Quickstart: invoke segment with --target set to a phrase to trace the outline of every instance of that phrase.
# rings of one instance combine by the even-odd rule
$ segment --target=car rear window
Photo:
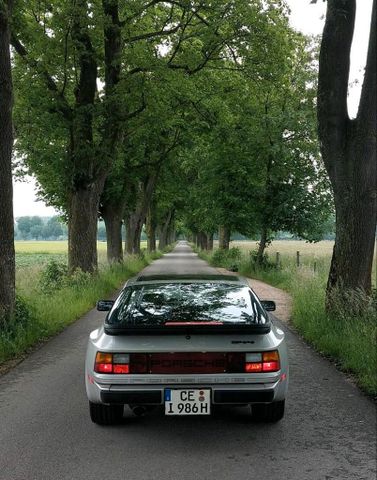
[[[151,284],[135,285],[125,288],[115,303],[106,321],[109,326],[120,327],[163,327],[197,325],[215,326],[228,325],[266,325],[269,321],[267,316],[256,297],[248,287],[240,285],[215,283],[196,283],[172,284],[166,283],[157,285]]]

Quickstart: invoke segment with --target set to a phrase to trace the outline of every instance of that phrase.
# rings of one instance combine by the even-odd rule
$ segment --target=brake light
[[[245,373],[268,372],[275,372],[280,370],[280,361],[279,354],[277,350],[273,351],[260,353],[250,353],[246,354],[245,359]]]
[[[130,373],[129,364],[129,354],[113,354],[109,353],[97,352],[96,356],[95,363],[94,371],[98,373],[115,374],[126,374]]]
[[[96,372],[101,373],[112,373],[113,371],[113,366],[112,364],[100,363],[96,363],[95,370]]]
[[[116,374],[126,374],[130,373],[129,370],[129,365],[127,364],[123,364],[118,365],[114,365],[113,368],[113,373]]]
[[[261,372],[262,370],[262,363],[246,363],[245,366],[245,371],[248,373]]]

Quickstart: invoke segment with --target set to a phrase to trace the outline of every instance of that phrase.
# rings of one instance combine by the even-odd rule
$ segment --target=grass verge
[[[305,340],[315,347],[319,352],[333,361],[342,371],[352,374],[360,388],[369,395],[377,398],[377,330],[376,303],[371,302],[369,307],[359,309],[359,313],[353,313],[343,304],[337,304],[336,314],[329,315],[325,309],[325,290],[328,270],[320,268],[315,272],[308,266],[296,267],[293,262],[280,268],[275,268],[267,263],[265,269],[257,269],[253,264],[249,253],[234,250],[229,253],[209,252],[198,252],[200,256],[214,266],[237,269],[242,275],[258,279],[289,292],[293,298],[293,306],[291,322]],[[353,304],[363,303],[364,299],[361,294],[353,299]]]
[[[154,259],[158,258],[163,254],[158,252],[152,255],[146,254],[139,257],[128,257],[123,264],[118,264],[101,268],[98,275],[92,276],[83,274],[75,275],[73,281],[65,284],[60,288],[49,292],[41,288],[40,280],[43,270],[35,266],[25,270],[18,284],[17,291],[18,295],[15,320],[8,325],[7,329],[0,332],[0,365],[6,361],[20,356],[32,347],[54,335],[79,318],[94,306],[97,300],[113,293],[123,282],[137,273]]]

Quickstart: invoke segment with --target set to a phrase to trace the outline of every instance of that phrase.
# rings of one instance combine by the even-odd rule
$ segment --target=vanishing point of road
[[[93,310],[32,354],[15,368],[0,378],[0,480],[7,480],[229,480],[376,480],[376,416],[374,404],[327,361],[314,352],[287,326],[282,326],[287,335],[291,372],[290,386],[284,419],[276,424],[253,424],[247,408],[220,408],[210,417],[165,417],[162,408],[137,418],[129,411],[122,425],[110,427],[101,427],[90,422],[84,384],[84,360],[88,333],[102,323],[103,314]],[[146,268],[151,273],[218,273],[195,255],[187,244],[179,243],[175,250]]]

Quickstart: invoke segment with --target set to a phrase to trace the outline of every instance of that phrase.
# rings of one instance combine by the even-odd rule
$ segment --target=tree
[[[236,68],[231,77],[226,79],[220,72],[212,80],[217,96],[207,93],[208,100],[199,107],[206,122],[196,129],[193,142],[186,155],[189,159],[190,181],[187,194],[189,199],[185,222],[205,249],[209,240],[204,238],[219,228],[219,248],[229,248],[231,231],[237,231],[248,236],[262,233],[257,257],[262,261],[265,247],[277,231],[283,229],[311,241],[320,240],[323,225],[332,208],[332,200],[326,173],[320,158],[316,126],[316,78],[315,63],[317,52],[316,43],[290,30],[283,22],[270,45],[265,43],[261,48],[268,46],[270,52],[261,69]],[[246,52],[241,65],[246,65],[251,52]],[[229,68],[236,66],[231,61],[225,64]],[[258,46],[254,45],[254,56],[258,51]]]
[[[39,240],[42,236],[43,238],[43,230],[44,228],[42,224],[36,224],[32,226],[30,230],[30,236],[32,239]]]
[[[13,124],[12,117],[13,95],[10,50],[10,23],[13,4],[13,0],[0,0],[0,173],[0,279],[0,327],[12,317],[15,301],[15,262],[14,239],[13,198],[11,161],[13,142]]]
[[[297,34],[292,34],[292,45],[288,62],[278,82],[268,82],[255,94],[260,98],[259,102],[261,109],[256,107],[256,115],[262,128],[261,137],[263,141],[255,150],[261,158],[263,177],[262,182],[257,187],[257,215],[261,237],[256,259],[258,263],[262,263],[265,248],[278,230],[288,231],[298,237],[311,241],[319,241],[324,233],[324,225],[333,209],[332,197],[326,171],[320,156],[317,138],[316,101],[317,71],[316,72],[317,42]]]
[[[12,44],[18,55],[16,62],[18,97],[17,147],[41,185],[43,194],[49,203],[62,209],[67,215],[69,227],[69,263],[71,271],[78,267],[86,271],[94,271],[97,265],[96,234],[99,201],[107,176],[122,146],[123,137],[129,133],[127,126],[130,118],[146,108],[144,100],[140,95],[140,84],[149,79],[156,83],[160,82],[161,72],[167,70],[189,77],[208,67],[216,70],[224,58],[237,57],[237,47],[242,54],[255,40],[262,44],[276,25],[281,9],[280,2],[271,2],[267,5],[261,0],[249,2],[210,0],[187,2],[163,0],[123,2],[108,0],[89,2],[84,0],[43,2],[36,0],[20,0],[19,14],[13,26]],[[256,64],[262,64],[264,57],[261,50],[252,60]]]
[[[29,216],[22,216],[24,217],[19,217],[17,220],[17,227],[22,239],[26,239],[28,236],[30,232],[31,224],[31,217]]]
[[[44,4],[37,2],[25,2],[15,23],[12,34],[12,45],[19,56],[17,63],[19,99],[18,144],[19,151],[25,156],[29,167],[37,176],[42,192],[49,203],[63,210],[67,214],[69,231],[68,240],[69,267],[71,271],[80,268],[91,273],[97,269],[97,222],[99,198],[120,137],[120,120],[124,115],[116,98],[116,86],[119,82],[121,38],[117,1],[105,0],[99,5],[79,0],[73,4],[67,1]],[[103,95],[98,96],[97,83],[98,76],[104,81]],[[34,129],[33,140],[30,144],[30,128]],[[99,59],[103,59],[103,64],[99,65]],[[33,85],[31,92],[27,85]]]
[[[55,217],[51,217],[47,222],[45,226],[44,224],[42,235],[44,239],[58,239],[58,238],[63,236],[63,232],[62,223],[59,216],[53,216]]]
[[[17,218],[17,227],[21,235],[22,239],[33,238],[37,238],[42,236],[43,224],[42,219],[38,216],[25,216]]]
[[[330,307],[331,290],[338,288],[344,292],[348,290],[361,289],[368,293],[371,289],[371,275],[375,240],[377,208],[376,179],[377,181],[376,142],[377,109],[376,102],[376,0],[373,1],[370,36],[365,73],[357,117],[350,120],[347,108],[347,97],[350,62],[350,52],[354,28],[356,0],[328,0],[326,19],[322,40],[319,62],[318,111],[319,134],[322,156],[333,188],[336,213],[336,237],[327,286],[327,303]]]

